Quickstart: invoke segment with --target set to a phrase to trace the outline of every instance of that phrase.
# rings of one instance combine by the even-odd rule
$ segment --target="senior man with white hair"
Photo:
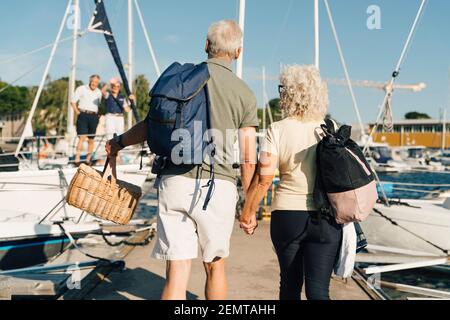
[[[235,21],[223,20],[210,25],[207,36],[205,50],[208,55],[207,64],[210,76],[207,84],[210,101],[211,122],[217,154],[215,161],[215,189],[206,211],[201,210],[207,193],[202,187],[208,183],[210,176],[210,166],[206,164],[186,167],[169,165],[163,169],[159,190],[158,219],[158,236],[153,253],[153,257],[167,261],[166,283],[162,295],[162,299],[185,299],[191,268],[191,261],[198,257],[199,246],[206,275],[205,295],[207,299],[225,299],[227,295],[227,283],[225,273],[225,260],[229,255],[229,245],[234,223],[237,198],[237,190],[236,185],[237,171],[234,165],[234,144],[239,141],[241,160],[241,178],[245,193],[253,176],[256,164],[256,128],[259,124],[257,113],[256,98],[247,85],[232,72],[232,62],[241,55],[243,33]],[[106,149],[109,155],[113,156],[124,147],[140,143],[146,140],[148,122],[143,121],[121,136],[108,142]]]

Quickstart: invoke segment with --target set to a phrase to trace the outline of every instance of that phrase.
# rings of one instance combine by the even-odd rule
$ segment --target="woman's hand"
[[[258,226],[257,220],[256,218],[256,214],[242,214],[239,220],[240,220],[240,228],[244,230],[244,232],[250,235],[253,235],[255,230]]]

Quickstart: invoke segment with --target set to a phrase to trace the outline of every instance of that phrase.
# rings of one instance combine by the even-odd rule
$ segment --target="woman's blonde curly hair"
[[[280,102],[280,108],[284,117],[295,117],[305,121],[318,121],[324,119],[328,109],[329,102],[327,84],[321,79],[320,74],[316,67],[311,65],[291,65],[283,68],[280,77],[280,82],[283,89]]]

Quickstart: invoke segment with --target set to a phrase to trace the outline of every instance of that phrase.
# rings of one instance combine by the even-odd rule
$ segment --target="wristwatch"
[[[125,147],[122,141],[122,135],[114,135],[113,141],[117,144],[123,149],[125,148]]]

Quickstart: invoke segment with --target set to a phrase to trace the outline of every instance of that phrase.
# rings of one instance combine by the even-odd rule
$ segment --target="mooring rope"
[[[430,241],[402,226],[397,222],[393,219],[389,217],[384,214],[379,210],[375,208],[374,207],[373,211],[388,221],[393,225],[397,227],[420,239],[443,252],[444,254],[448,256],[449,255],[449,251],[437,245]],[[409,204],[405,203],[401,203],[404,204],[402,205],[409,206]],[[415,207],[411,206],[411,207],[415,208],[419,208]]]

